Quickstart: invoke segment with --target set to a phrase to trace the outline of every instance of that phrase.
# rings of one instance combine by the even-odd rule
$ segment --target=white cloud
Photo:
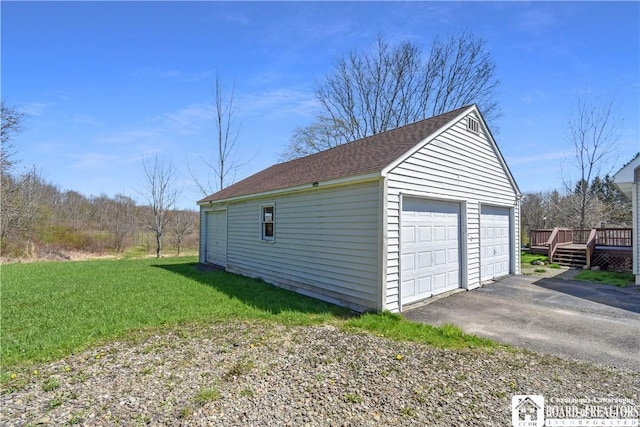
[[[18,109],[27,116],[36,117],[43,117],[48,109],[55,106],[55,104],[50,102],[28,102],[19,105]]]
[[[309,118],[313,117],[314,113],[317,109],[318,105],[312,93],[294,89],[276,88],[259,94],[243,95],[239,101],[240,108],[247,114],[256,114],[265,116],[280,117],[289,117],[293,115]]]
[[[214,115],[213,105],[199,104],[193,104],[178,110],[161,114],[153,118],[151,121],[158,124],[162,130],[182,134],[188,134],[193,133],[212,123]]]

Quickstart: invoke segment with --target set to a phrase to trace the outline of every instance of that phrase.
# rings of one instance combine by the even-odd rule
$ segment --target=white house
[[[624,193],[631,199],[632,203],[632,271],[635,276],[635,283],[640,285],[640,205],[640,153],[614,175],[614,182],[620,189]]]
[[[472,289],[491,279],[519,272],[519,220],[520,192],[478,108],[473,105],[298,159],[272,166],[199,201],[201,216],[200,262],[216,264],[231,272],[262,279],[270,283],[359,311],[380,310],[400,311],[409,304],[455,289]]]

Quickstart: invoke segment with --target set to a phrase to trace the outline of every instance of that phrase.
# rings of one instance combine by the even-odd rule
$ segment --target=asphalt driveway
[[[408,319],[434,325],[449,323],[457,325],[466,332],[523,348],[596,363],[640,371],[640,287],[634,286],[623,288],[559,279],[524,276],[511,276],[469,292],[460,292],[408,310],[402,314]]]

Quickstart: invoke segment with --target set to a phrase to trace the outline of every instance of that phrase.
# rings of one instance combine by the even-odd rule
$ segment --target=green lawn
[[[549,258],[545,255],[533,254],[523,251],[521,253],[521,263],[524,264],[531,264],[531,262],[538,260],[547,262]]]
[[[574,277],[575,280],[613,285],[620,287],[625,287],[634,283],[635,278],[632,273],[586,270],[577,273]]]
[[[413,323],[388,313],[355,316],[348,310],[275,287],[260,281],[218,271],[199,271],[195,257],[182,258],[84,261],[80,262],[49,262],[5,265],[1,266],[2,300],[2,321],[0,325],[1,359],[3,367],[30,362],[57,359],[104,341],[125,336],[143,330],[152,333],[159,328],[169,328],[173,325],[232,319],[271,322],[299,325],[332,323],[349,330],[364,330],[401,340],[412,340],[448,347],[493,346],[493,342],[464,334],[458,328],[448,325],[438,328]]]

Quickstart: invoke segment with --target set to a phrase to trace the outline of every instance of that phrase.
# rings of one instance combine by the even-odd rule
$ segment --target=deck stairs
[[[583,268],[583,266],[587,264],[587,254],[586,245],[570,244],[568,245],[559,245],[556,250],[553,256],[552,262],[559,264],[559,265],[576,268]]]

